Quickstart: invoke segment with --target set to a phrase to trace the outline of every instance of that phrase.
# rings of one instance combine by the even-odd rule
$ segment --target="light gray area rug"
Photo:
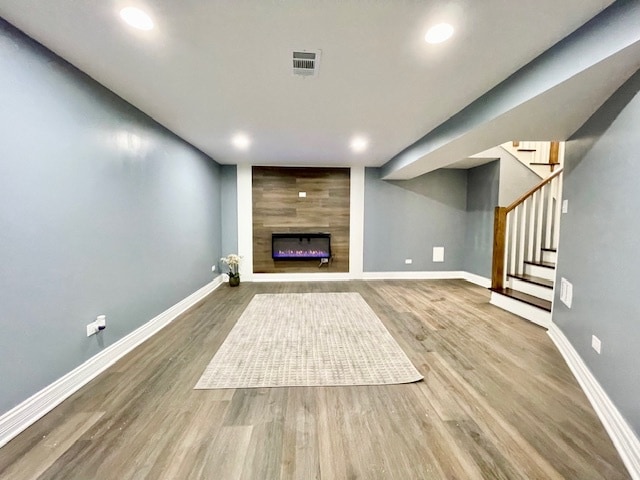
[[[423,378],[419,373],[370,307],[358,293],[308,293],[304,294],[258,294],[251,301],[195,386],[196,389],[244,388],[258,387],[366,385],[394,384],[415,382]]]

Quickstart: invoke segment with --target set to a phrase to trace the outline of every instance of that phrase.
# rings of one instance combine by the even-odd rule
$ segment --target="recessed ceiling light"
[[[454,31],[453,27],[449,24],[445,23],[441,23],[434,26],[430,28],[427,32],[425,36],[425,41],[431,44],[435,44],[443,42],[447,40],[452,36]]]
[[[251,143],[250,139],[246,134],[242,133],[237,133],[232,139],[232,143],[237,149],[244,150],[248,149]]]
[[[351,149],[355,152],[360,152],[365,151],[368,145],[368,142],[366,138],[359,136],[357,136],[352,138],[350,145]]]
[[[150,30],[154,27],[154,23],[149,15],[143,11],[135,7],[125,7],[120,11],[120,15],[123,20],[130,25],[136,28],[143,30]]]

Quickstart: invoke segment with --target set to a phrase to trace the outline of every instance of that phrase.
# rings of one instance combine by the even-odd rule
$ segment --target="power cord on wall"
[[[320,259],[320,263],[318,268],[320,268],[324,265],[325,265],[328,267],[330,265],[328,264],[333,262],[333,255],[332,257],[326,258],[322,258]]]

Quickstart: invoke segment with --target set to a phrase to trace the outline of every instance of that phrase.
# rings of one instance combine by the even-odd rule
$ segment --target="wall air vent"
[[[320,56],[321,51],[318,50],[314,51],[293,51],[292,57],[293,75],[306,77],[318,75]]]

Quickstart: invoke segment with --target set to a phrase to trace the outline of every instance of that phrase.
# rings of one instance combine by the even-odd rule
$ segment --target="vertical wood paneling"
[[[349,168],[299,168],[277,167],[253,167],[253,267],[255,273],[338,272],[348,272],[349,267],[350,178]],[[319,267],[319,260],[282,260],[274,261],[271,256],[271,233],[289,233],[290,232],[327,232],[331,234],[332,260],[328,266]],[[306,192],[306,197],[300,199],[299,192]]]

